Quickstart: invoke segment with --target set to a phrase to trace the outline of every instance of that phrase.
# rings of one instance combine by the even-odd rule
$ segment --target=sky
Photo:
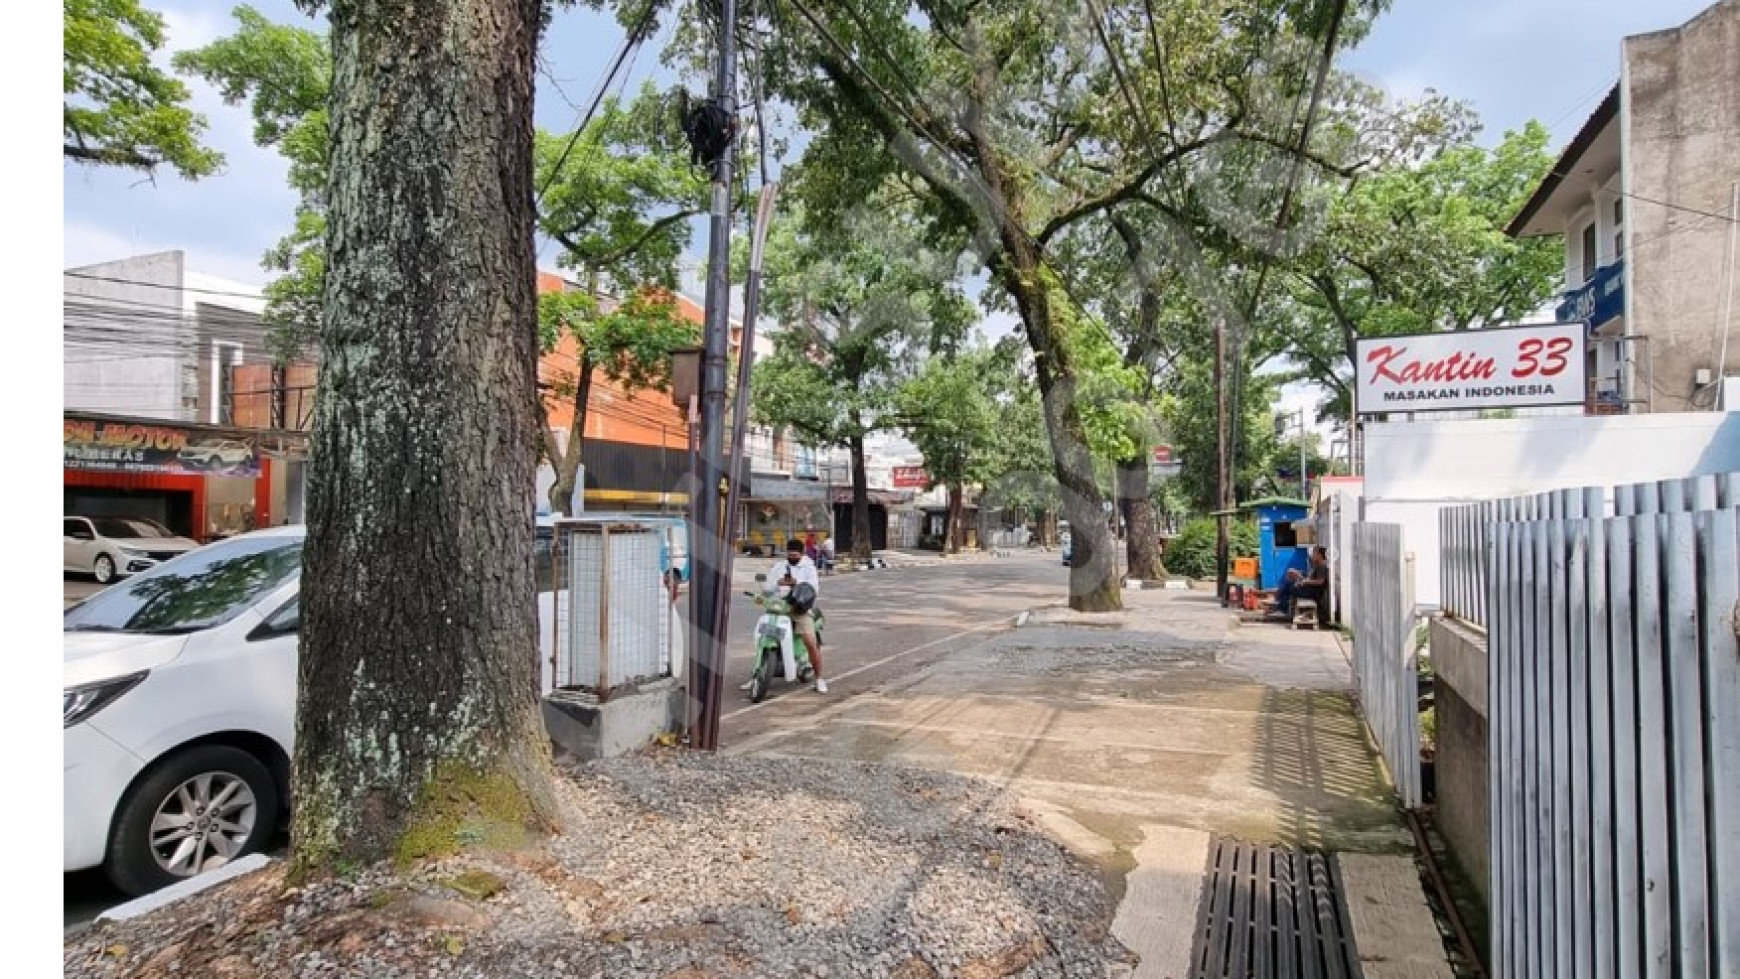
[[[1473,103],[1486,126],[1480,141],[1491,144],[1532,117],[1547,123],[1557,148],[1567,142],[1617,77],[1622,36],[1677,26],[1708,6],[1704,0],[1398,0],[1361,46],[1343,57],[1342,67],[1400,97],[1418,96],[1428,89]],[[196,270],[244,282],[263,283],[258,257],[287,230],[295,201],[285,184],[285,166],[274,152],[253,146],[246,106],[226,106],[210,87],[190,79],[195,105],[211,123],[206,140],[228,157],[224,172],[193,184],[168,172],[147,180],[134,173],[63,164],[63,264],[70,267],[160,250],[183,248]],[[559,132],[573,128],[624,35],[611,17],[579,7],[557,12],[543,48],[536,115],[539,126]],[[157,8],[167,17],[170,49],[196,48],[233,30],[232,1],[176,0]],[[668,84],[673,79],[656,64],[656,47],[648,44],[629,67],[628,86],[657,74]],[[254,6],[270,19],[319,26],[285,0],[254,0]],[[1282,409],[1295,410],[1313,401],[1311,393],[1295,387],[1284,394]],[[1009,318],[995,315],[984,324],[990,334],[1007,332]],[[540,263],[553,268],[554,250],[545,244]],[[697,233],[693,246],[697,265],[706,237]]]

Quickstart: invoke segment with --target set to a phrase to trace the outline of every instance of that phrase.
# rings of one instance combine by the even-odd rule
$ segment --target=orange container
[[[1232,559],[1232,577],[1242,579],[1256,579],[1258,575],[1258,562],[1256,558],[1248,557],[1241,557]]]

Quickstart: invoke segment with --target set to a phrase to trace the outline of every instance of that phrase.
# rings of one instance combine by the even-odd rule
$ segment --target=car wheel
[[[97,583],[106,585],[110,583],[116,578],[116,568],[114,560],[106,554],[100,554],[93,563],[92,571]]]
[[[114,824],[105,866],[109,878],[120,890],[133,895],[144,894],[217,867],[264,848],[273,835],[278,809],[277,785],[266,767],[251,754],[227,745],[200,745],[167,758],[125,796]]]

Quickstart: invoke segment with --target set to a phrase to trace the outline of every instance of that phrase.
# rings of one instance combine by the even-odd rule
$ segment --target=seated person
[[[1274,610],[1272,614],[1277,617],[1283,617],[1291,614],[1292,601],[1298,586],[1305,576],[1299,569],[1294,568],[1286,571],[1282,582],[1279,588],[1274,594]]]
[[[1312,549],[1308,574],[1292,590],[1291,599],[1295,601],[1299,599],[1312,599],[1316,604],[1317,620],[1320,625],[1328,624],[1327,593],[1329,582],[1329,565],[1326,548],[1322,546],[1317,546]],[[1287,610],[1290,615],[1293,610],[1290,603]]]

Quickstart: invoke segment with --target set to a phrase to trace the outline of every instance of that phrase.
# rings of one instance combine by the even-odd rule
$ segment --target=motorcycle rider
[[[785,559],[777,563],[766,578],[769,592],[785,589],[787,594],[799,584],[807,584],[819,594],[819,575],[815,564],[806,554],[806,546],[802,540],[792,539],[787,542]],[[803,642],[815,675],[815,691],[824,695],[829,691],[822,673],[822,663],[813,620],[809,610],[799,614],[794,611],[791,617],[793,631]]]

